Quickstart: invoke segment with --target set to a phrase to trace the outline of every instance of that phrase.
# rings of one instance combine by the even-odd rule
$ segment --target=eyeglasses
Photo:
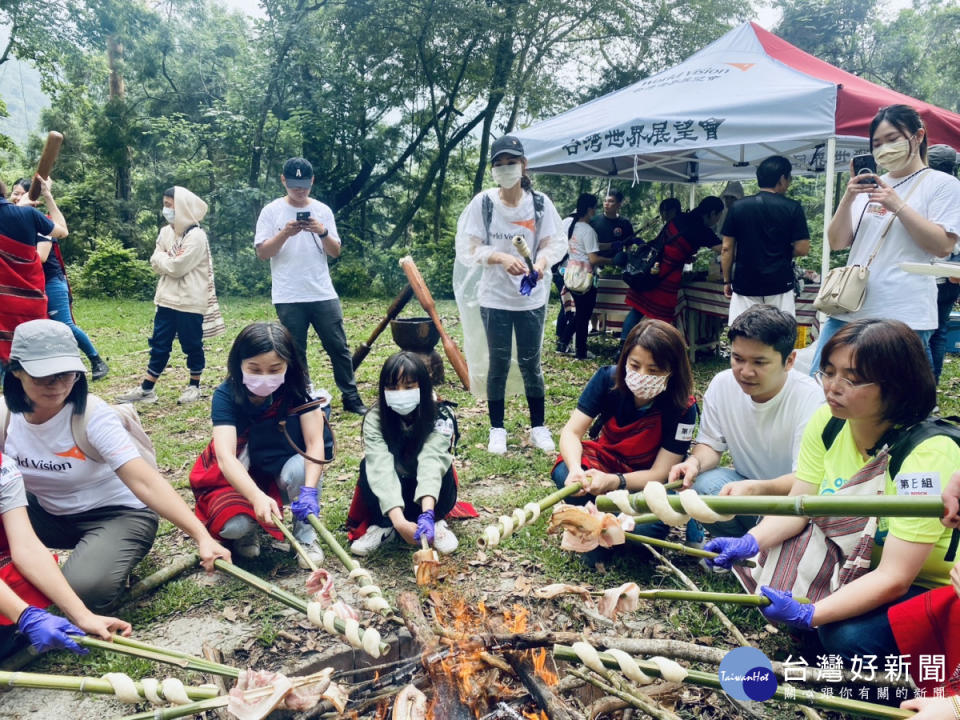
[[[69,371],[43,377],[39,377],[28,376],[33,384],[43,387],[51,387],[57,384],[63,383],[70,384],[74,383],[78,378],[80,374],[78,371]]]
[[[876,384],[875,382],[864,382],[856,383],[844,377],[838,375],[834,373],[828,374],[821,370],[814,373],[815,380],[822,386],[836,382],[844,391],[854,389],[856,389]]]

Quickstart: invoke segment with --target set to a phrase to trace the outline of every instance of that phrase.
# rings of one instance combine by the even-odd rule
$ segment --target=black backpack
[[[960,447],[960,426],[941,418],[929,418],[906,428],[894,428],[884,434],[869,454],[873,454],[885,445],[889,447],[890,460],[887,468],[892,479],[897,477],[903,462],[916,447],[927,439],[938,436],[948,436]],[[829,449],[846,422],[843,418],[831,417],[820,434],[825,449]],[[951,541],[944,559],[945,562],[954,562],[960,542],[960,530],[953,529]]]
[[[671,221],[666,224],[654,240],[632,246],[626,253],[626,260],[621,278],[633,291],[642,292],[656,288],[662,280],[660,273],[665,246],[681,234],[675,222]]]

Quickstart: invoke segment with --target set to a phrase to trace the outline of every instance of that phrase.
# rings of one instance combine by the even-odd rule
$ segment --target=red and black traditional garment
[[[931,697],[937,687],[943,686],[946,695],[960,695],[960,633],[956,632],[960,625],[960,599],[952,586],[932,590],[890,607],[887,614],[900,653],[909,657],[911,674],[917,687],[925,691],[927,697]],[[926,676],[918,670],[925,665],[932,668],[934,656],[945,656],[943,681],[934,676]]]
[[[678,294],[682,280],[683,266],[691,261],[696,252],[702,247],[713,247],[721,242],[712,231],[704,225],[700,216],[690,213],[683,213],[663,227],[657,238],[665,243],[658,276],[660,281],[655,288],[641,292],[629,289],[626,296],[626,304],[641,313],[646,317],[657,319],[670,323],[674,323]]]
[[[0,361],[6,362],[9,358],[14,329],[23,322],[47,317],[47,301],[44,291],[45,281],[41,262],[34,246],[20,242],[0,233]]]

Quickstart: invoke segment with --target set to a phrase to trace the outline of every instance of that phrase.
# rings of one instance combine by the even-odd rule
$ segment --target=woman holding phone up
[[[832,252],[851,247],[847,265],[870,266],[865,299],[860,310],[831,316],[821,328],[817,350],[811,364],[811,375],[820,368],[820,350],[840,328],[851,321],[868,318],[898,319],[917,332],[927,349],[927,359],[932,363],[928,339],[938,325],[936,284],[934,277],[907,273],[898,267],[901,262],[926,262],[949,255],[960,234],[960,179],[927,168],[926,156],[927,144],[926,129],[917,111],[907,105],[892,105],[880,109],[870,124],[869,134],[873,157],[885,174],[856,173],[851,162],[851,178],[828,228],[828,238]]]

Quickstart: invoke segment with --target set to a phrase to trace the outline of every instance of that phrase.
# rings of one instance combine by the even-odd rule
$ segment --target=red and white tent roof
[[[745,23],[674,67],[516,133],[522,139],[531,170],[544,173],[604,176],[653,181],[691,182],[754,177],[756,163],[775,153],[792,160],[795,174],[814,174],[826,170],[826,140],[836,138],[836,168],[844,170],[851,155],[868,150],[866,138],[870,121],[881,106],[902,103],[918,108],[927,126],[930,142],[960,147],[960,116],[872,83],[815,58],[753,23]]]

